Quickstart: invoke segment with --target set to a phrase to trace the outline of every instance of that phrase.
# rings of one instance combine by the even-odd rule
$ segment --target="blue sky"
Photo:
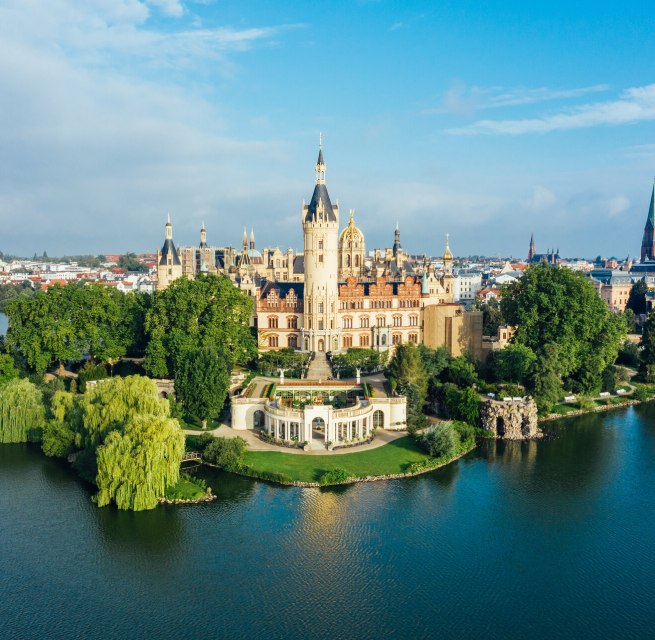
[[[637,255],[655,173],[655,43],[651,2],[631,2],[357,1],[327,2],[220,0],[0,0],[0,251],[29,254],[46,250],[51,254],[153,250],[162,242],[166,212],[170,210],[177,244],[197,243],[200,224],[205,220],[210,243],[239,245],[244,225],[254,227],[258,246],[302,247],[300,212],[303,198],[311,197],[319,132],[323,131],[328,186],[333,201],[339,200],[344,225],[351,207],[370,247],[390,245],[397,221],[409,251],[439,253],[449,232],[454,253],[525,256],[532,231],[539,251],[558,246],[563,256]]]

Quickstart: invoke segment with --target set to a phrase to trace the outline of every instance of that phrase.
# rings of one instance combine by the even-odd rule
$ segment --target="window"
[[[269,336],[269,347],[278,347],[278,336]]]
[[[361,328],[369,328],[369,317],[367,316],[365,316],[361,318],[360,323]]]
[[[324,244],[323,240],[320,240],[318,243],[318,248],[319,250],[323,250],[324,248]]]
[[[319,325],[318,328],[320,330],[324,330],[324,322],[323,320],[319,320],[318,325]]]
[[[290,329],[297,329],[298,327],[298,320],[297,316],[289,316],[287,320],[287,327]]]
[[[376,320],[377,322],[377,326],[380,327],[385,327],[386,325],[386,320],[383,316],[379,316]]]
[[[416,333],[410,333],[409,336],[409,341],[416,344],[418,341],[418,337]]]
[[[268,319],[268,328],[278,328],[278,320],[277,316],[269,316]]]
[[[347,255],[346,258],[346,266],[347,268],[351,267],[351,259],[350,255]]]
[[[355,267],[360,267],[360,257],[361,256],[357,255],[355,257]]]
[[[360,337],[359,342],[361,347],[368,347],[370,343],[370,340],[368,335],[360,335]]]
[[[320,302],[322,303],[318,303],[318,312],[319,314],[323,314],[324,312],[324,303]]]
[[[398,327],[402,326],[402,317],[398,315],[394,315],[396,316],[393,316],[393,325],[394,327]]]
[[[376,410],[373,414],[373,428],[375,429],[384,427],[384,415],[382,411],[380,410]]]
[[[395,345],[400,344],[401,340],[401,338],[400,334],[393,334],[392,337],[392,344]]]
[[[418,316],[414,315],[413,315],[409,317],[409,322],[410,326],[418,326]]]
[[[293,335],[288,337],[288,347],[291,348],[297,348],[297,336]]]
[[[346,348],[352,347],[352,345],[353,341],[352,336],[344,336],[343,339],[343,347]]]
[[[347,328],[348,329],[352,328],[352,317],[347,317],[343,319],[343,328]]]
[[[321,263],[323,263],[323,254],[319,254],[318,258],[318,262]]]

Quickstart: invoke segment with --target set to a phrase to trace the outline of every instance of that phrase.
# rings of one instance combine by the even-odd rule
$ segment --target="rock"
[[[534,438],[542,435],[537,426],[537,406],[532,397],[528,396],[522,399],[509,402],[502,402],[487,398],[481,398],[480,416],[482,428],[495,434],[497,438],[516,440]]]

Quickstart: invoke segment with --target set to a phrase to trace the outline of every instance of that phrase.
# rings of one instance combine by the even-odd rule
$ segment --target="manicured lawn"
[[[293,481],[312,482],[318,481],[323,473],[335,468],[343,468],[353,477],[375,476],[402,473],[413,463],[428,460],[429,456],[417,447],[412,438],[407,436],[372,450],[339,455],[306,455],[275,452],[247,451],[244,456],[244,464],[257,471],[283,473]]]

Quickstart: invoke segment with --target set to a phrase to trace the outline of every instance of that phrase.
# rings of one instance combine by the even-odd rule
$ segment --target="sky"
[[[390,246],[398,223],[404,249],[414,253],[441,254],[447,232],[454,255],[526,256],[531,232],[539,252],[558,247],[562,256],[637,256],[655,175],[655,49],[652,2],[475,0],[362,0],[311,2],[291,0],[0,0],[0,251],[27,256],[46,250],[49,255],[154,251],[163,243],[165,216],[170,212],[177,245],[197,244],[203,220],[212,246],[240,245],[244,226],[254,229],[257,246],[302,249],[301,207],[312,195],[320,132],[327,169],[326,180],[332,201],[340,203],[342,227],[351,207],[370,247]]]

